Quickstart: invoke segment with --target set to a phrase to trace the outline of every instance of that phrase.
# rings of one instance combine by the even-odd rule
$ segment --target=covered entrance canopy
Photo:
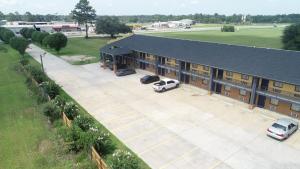
[[[108,47],[105,47],[101,49],[101,60],[106,68],[107,67],[108,67],[115,71],[120,67],[128,66],[132,66],[134,62],[134,58],[132,58],[132,55],[133,51],[127,48],[123,48],[112,46]]]

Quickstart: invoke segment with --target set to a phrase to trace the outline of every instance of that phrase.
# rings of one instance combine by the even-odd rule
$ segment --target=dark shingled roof
[[[200,64],[231,71],[265,78],[284,82],[293,84],[300,85],[300,52],[281,50],[251,47],[231,45],[214,43],[195,41],[175,39],[140,35],[135,35],[128,37],[112,43],[102,48],[101,51],[106,53],[111,46],[116,46],[122,49],[126,50],[130,49],[135,51],[139,51],[165,57],[175,58],[181,60]]]

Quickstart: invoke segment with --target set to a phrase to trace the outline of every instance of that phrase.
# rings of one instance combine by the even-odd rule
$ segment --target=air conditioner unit
[[[298,113],[291,112],[291,114],[290,112],[291,117],[298,118]]]

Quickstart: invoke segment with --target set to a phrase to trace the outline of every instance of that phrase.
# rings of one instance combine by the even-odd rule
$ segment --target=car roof
[[[296,122],[292,120],[287,118],[282,118],[280,120],[279,118],[276,122],[276,123],[284,126],[288,126],[290,123],[294,123]]]

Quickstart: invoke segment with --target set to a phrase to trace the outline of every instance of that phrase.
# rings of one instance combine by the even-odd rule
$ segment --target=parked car
[[[142,83],[143,84],[147,84],[159,81],[160,80],[159,76],[153,75],[147,75],[143,77],[140,79],[141,84]]]
[[[116,71],[116,75],[119,76],[124,76],[132,74],[135,74],[137,72],[133,69],[129,68],[125,69],[119,69]]]
[[[164,79],[158,82],[153,84],[153,89],[158,92],[162,92],[161,91],[163,92],[170,89],[179,87],[179,82],[178,80],[168,79]]]
[[[285,118],[283,118],[276,121],[276,122],[272,124],[272,126],[267,129],[267,135],[271,137],[275,138],[279,140],[283,140],[287,138],[298,129],[298,123],[293,120]]]

